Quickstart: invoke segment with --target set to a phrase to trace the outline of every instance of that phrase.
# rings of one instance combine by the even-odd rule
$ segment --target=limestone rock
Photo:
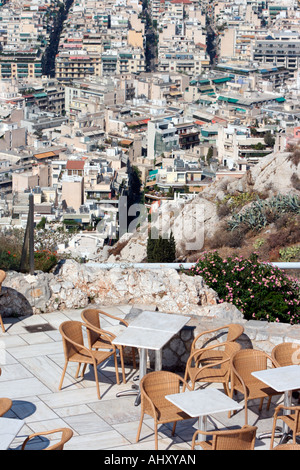
[[[193,315],[201,315],[202,306],[217,305],[218,299],[216,292],[209,288],[200,276],[191,277],[174,269],[142,269],[126,268],[121,266],[109,269],[99,268],[93,265],[81,264],[73,260],[66,260],[60,267],[55,274],[38,273],[33,276],[10,272],[3,284],[3,294],[0,298],[0,305],[1,313],[5,315],[15,314],[20,315],[48,312],[68,308],[85,308],[91,301],[103,305],[155,305],[158,310]]]

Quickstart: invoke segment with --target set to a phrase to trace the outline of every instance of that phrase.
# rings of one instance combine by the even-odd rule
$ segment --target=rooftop
[[[23,419],[25,423],[11,444],[10,449],[18,449],[28,434],[45,430],[51,430],[61,427],[69,427],[75,432],[72,438],[65,446],[65,450],[100,450],[113,451],[154,450],[154,429],[152,419],[147,416],[143,424],[140,442],[135,442],[140,417],[141,407],[134,404],[135,396],[116,397],[116,393],[130,389],[133,378],[138,372],[126,365],[127,384],[116,385],[113,360],[98,368],[99,376],[101,399],[97,399],[96,386],[92,368],[86,371],[84,378],[74,379],[77,364],[73,365],[69,363],[62,390],[58,389],[64,363],[64,356],[61,338],[58,327],[64,320],[80,320],[81,309],[75,309],[17,318],[4,318],[6,331],[1,337],[2,346],[1,365],[2,373],[0,378],[1,388],[1,396],[11,398],[14,404],[5,417]],[[196,418],[177,423],[175,436],[171,435],[172,424],[159,427],[158,449],[166,451],[181,451],[190,449],[192,437],[198,425]],[[258,416],[258,402],[250,402],[249,417],[249,424],[258,426],[258,434],[271,430],[275,403],[284,399],[273,398],[270,410],[266,412],[266,403]],[[212,416],[208,423],[208,429],[241,426],[245,423],[243,409],[229,419],[227,412]],[[100,307],[108,312],[124,318],[134,305],[120,305],[116,307]],[[42,449],[48,445],[48,439],[36,439],[30,445],[30,449]],[[267,437],[256,441],[255,450],[268,450],[270,441]],[[111,319],[103,328],[116,333],[121,328]]]

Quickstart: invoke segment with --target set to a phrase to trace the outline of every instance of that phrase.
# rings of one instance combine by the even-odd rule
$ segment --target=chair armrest
[[[241,376],[238,373],[234,367],[234,366],[231,365],[231,388],[234,389],[234,383],[233,376],[235,375],[238,379],[240,382],[243,388],[244,392],[244,397],[247,397],[247,391],[245,383]]]
[[[128,326],[128,322],[123,319],[121,319],[118,317],[111,314],[105,312],[101,310],[99,310],[99,314],[102,315],[106,316],[113,319],[117,320],[121,323],[122,323],[126,326]]]
[[[193,382],[194,384],[197,380],[198,376],[199,376],[207,369],[209,369],[218,365],[225,364],[223,363],[229,362],[230,358],[229,357],[227,358],[222,360],[211,364],[209,364],[205,366],[201,367],[195,376]]]
[[[84,324],[85,328],[97,333],[103,337],[109,342],[111,343],[112,341],[116,336],[107,331],[106,331],[90,325],[91,324]],[[115,349],[115,345],[111,344],[111,346],[114,350]]]
[[[204,352],[209,351],[223,346],[227,346],[225,345],[229,343],[228,342],[224,342],[220,343],[205,347],[206,348],[202,348],[196,349],[193,353],[192,351],[188,359],[186,367],[189,366],[193,359],[194,359],[196,363],[196,359],[195,359],[202,351]],[[229,356],[228,357],[229,359]]]
[[[58,428],[60,429],[56,429],[45,431],[43,431],[35,433],[30,434],[23,442],[21,448],[21,450],[24,450],[26,445],[29,441],[30,440],[34,438],[34,437],[45,436],[52,434],[58,433],[62,433],[66,430],[67,430],[68,434],[66,437],[66,442],[72,437],[73,433],[73,431],[69,429],[70,430],[64,429],[66,428]]]
[[[86,323],[84,324],[86,328],[97,333],[102,336],[105,336],[108,341],[113,341],[111,340],[115,339],[116,335],[106,330],[104,330],[100,328],[94,326],[89,323]]]

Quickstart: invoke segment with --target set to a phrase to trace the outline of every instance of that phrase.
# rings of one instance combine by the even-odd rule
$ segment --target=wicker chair
[[[165,398],[166,395],[178,393],[180,392],[180,385],[185,383],[183,379],[178,375],[174,373],[166,371],[155,371],[149,373],[142,378],[140,382],[141,400],[141,416],[137,433],[136,442],[139,441],[144,415],[146,414],[150,416],[154,419],[155,439],[155,450],[158,450],[158,425],[160,424],[173,423],[172,435],[174,435],[177,421],[188,419],[192,418]],[[189,384],[185,384],[188,389],[190,390]]]
[[[86,309],[82,312],[81,317],[84,323],[90,326],[93,329],[88,329],[87,332],[88,342],[90,349],[97,349],[95,350],[104,349],[112,349],[112,341],[116,336],[110,332],[100,328],[100,321],[99,314],[101,311],[97,309]],[[120,356],[123,382],[126,383],[125,369],[124,365],[123,346],[118,347],[120,352]]]
[[[34,438],[40,436],[44,436],[53,434],[57,433],[61,433],[61,437],[60,441],[42,450],[62,450],[64,449],[64,445],[71,439],[73,435],[73,431],[71,429],[67,428],[60,428],[54,430],[41,432],[32,434],[27,437],[22,444],[21,450],[25,450],[25,448],[29,441]]]
[[[192,385],[191,386],[194,391],[196,382],[215,383],[222,383],[226,394],[229,395],[230,367],[230,359],[235,352],[240,350],[241,346],[235,342],[226,342],[194,351],[190,356],[187,362],[186,366],[184,379],[187,382],[191,381]]]
[[[279,367],[287,366],[299,363],[299,357],[298,359],[300,349],[300,345],[297,343],[289,342],[285,342],[279,344],[274,347],[271,353],[273,360],[277,362]]]
[[[298,444],[279,444],[279,445],[271,449],[272,450],[300,450],[300,445]]]
[[[275,409],[273,421],[272,433],[271,438],[270,445],[270,449],[272,449],[274,444],[274,440],[276,425],[278,419],[282,420],[293,432],[293,444],[296,444],[296,438],[300,433],[300,406],[290,406],[278,405]],[[291,412],[288,414],[278,415],[282,411],[286,411]]]
[[[299,364],[300,354],[299,355],[300,350],[300,346],[298,343],[288,342],[278,344],[274,347],[271,353],[272,358],[276,362],[278,367],[282,367],[297,364]],[[300,390],[298,389],[294,391],[296,397],[298,394],[298,403],[300,403]]]
[[[83,326],[87,330],[91,329],[89,326],[79,321],[66,321],[60,325],[59,330],[62,336],[65,359],[65,363],[61,379],[59,386],[59,390],[61,390],[68,363],[73,362],[78,363],[77,373],[76,371],[76,379],[78,376],[81,364],[84,364],[81,376],[83,377],[87,365],[90,364],[94,367],[95,378],[97,387],[97,395],[100,400],[100,390],[98,378],[97,367],[100,363],[106,361],[109,357],[114,356],[117,384],[119,384],[119,378],[117,360],[116,349],[112,344],[112,350],[102,351],[98,351],[92,350],[84,345],[83,334]]]
[[[193,436],[191,449],[194,450],[197,445],[201,446],[205,450],[254,450],[256,436],[257,426],[245,426],[237,430],[215,431],[204,432],[199,430],[195,432]],[[196,439],[199,435],[212,436],[212,440],[200,441],[196,441]]]
[[[110,318],[111,319],[119,321],[123,326],[128,327],[128,322],[125,320],[118,317],[105,312],[99,309],[93,308],[88,308],[83,311],[81,316],[82,320],[91,326],[95,329],[102,330],[101,325],[101,316]],[[91,339],[92,343],[92,347],[104,349],[110,349],[110,342],[107,342],[107,340],[101,336],[101,333],[95,331],[92,335]],[[124,356],[124,346],[118,346],[120,353],[120,357],[122,365],[123,381],[126,382],[124,371],[124,364],[123,360]],[[136,348],[132,347],[132,358],[133,368],[136,369]],[[115,338],[115,336],[112,332],[105,331],[105,333],[111,337],[111,340]]]
[[[210,345],[209,343],[217,341],[220,342],[219,338],[223,336],[223,342],[234,342],[242,335],[244,331],[244,327],[240,324],[230,324],[213,329],[205,331],[197,335],[194,339],[192,343],[191,350],[191,354],[198,349],[206,347]],[[202,340],[201,345],[199,345],[199,340]],[[208,336],[208,339],[205,339],[205,336]]]
[[[263,399],[267,397],[268,399],[267,409],[269,409],[272,396],[283,394],[270,387],[268,387],[261,381],[253,376],[252,372],[260,370],[264,370],[268,368],[268,363],[269,361],[274,368],[276,365],[270,356],[263,351],[252,349],[244,349],[235,353],[231,359],[230,367],[231,369],[231,387],[230,394],[232,399],[234,392],[238,391],[244,395],[245,405],[245,424],[248,425],[248,400],[256,399],[260,398],[261,399],[259,411],[261,411],[263,403]]]
[[[0,293],[1,295],[2,285],[2,284],[6,277],[6,275],[5,271],[1,270],[0,271]],[[0,323],[3,333],[5,333],[5,329],[1,314],[0,315]]]

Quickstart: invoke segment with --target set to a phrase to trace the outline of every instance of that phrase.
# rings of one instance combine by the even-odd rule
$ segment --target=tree
[[[148,263],[171,263],[175,261],[176,257],[176,243],[172,231],[169,238],[163,237],[160,234],[157,238],[158,231],[153,233],[149,233],[147,243],[147,259]]]
[[[213,156],[213,148],[211,147],[209,147],[206,158],[206,159],[209,164]]]
[[[274,147],[275,143],[275,139],[272,135],[270,131],[269,131],[265,134],[264,139],[264,141],[267,146],[270,147]]]
[[[45,229],[45,226],[47,221],[46,217],[42,217],[40,221],[37,225],[37,227],[36,225],[37,229]]]

